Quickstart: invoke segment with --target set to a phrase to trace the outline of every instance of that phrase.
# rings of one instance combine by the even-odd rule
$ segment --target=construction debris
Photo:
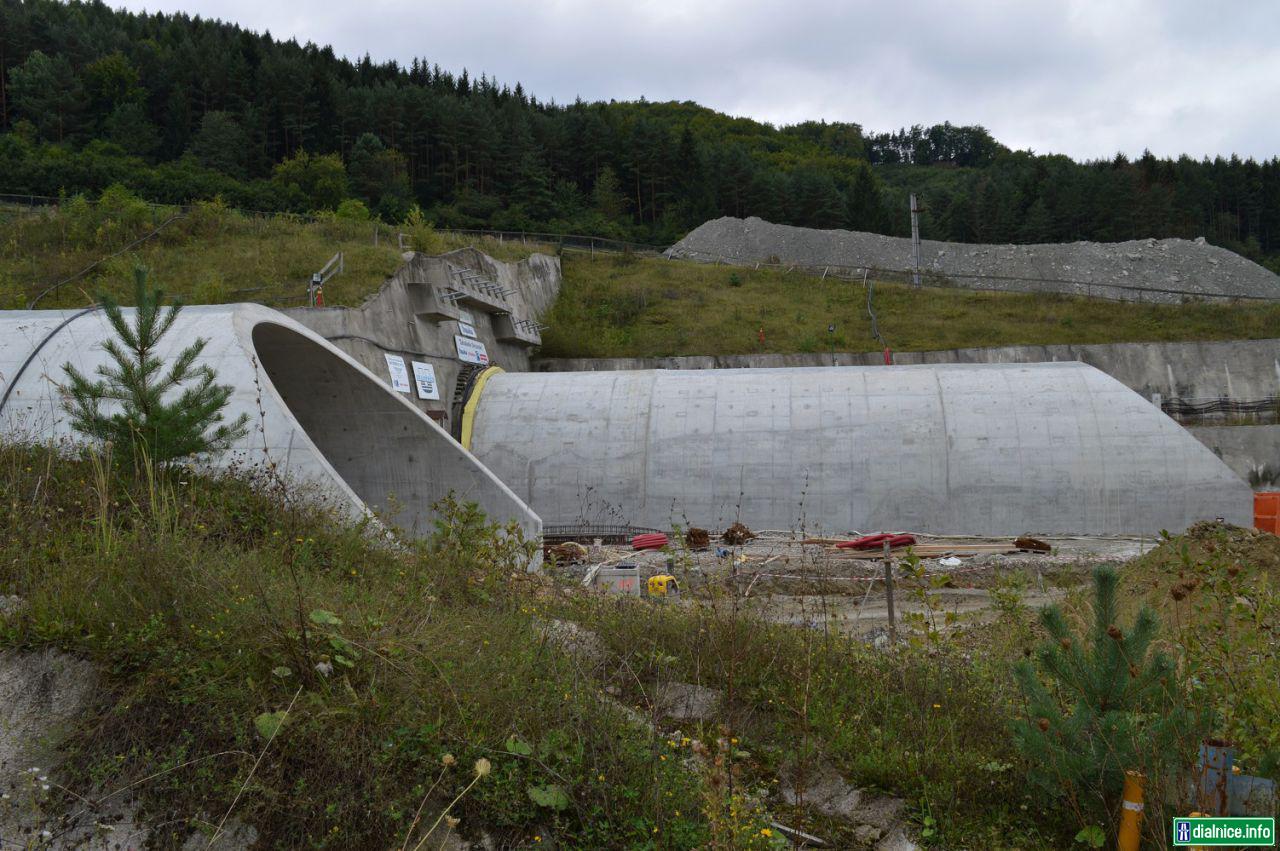
[[[633,537],[631,542],[633,550],[641,550],[660,549],[668,545],[669,541],[666,535],[662,533],[650,533],[638,535]]]
[[[1052,548],[1049,544],[1038,539],[1027,536],[1022,536],[1015,539],[1014,544],[1019,550],[1028,552],[1047,553],[1051,552]]]
[[[733,546],[738,546],[744,544],[748,541],[757,537],[749,528],[740,522],[734,522],[723,534],[721,538],[723,542]]]
[[[576,542],[571,541],[559,544],[544,546],[544,558],[554,558],[557,564],[566,565],[583,564],[588,558],[588,548]]]
[[[846,541],[836,544],[836,548],[843,549],[866,550],[881,550],[886,542],[891,549],[895,548],[912,546],[916,545],[916,538],[908,534],[898,534],[882,533],[860,537],[850,541]]]
[[[687,532],[685,536],[685,542],[687,547],[691,550],[699,551],[708,549],[710,542],[710,533],[705,529],[695,527],[691,527]]]

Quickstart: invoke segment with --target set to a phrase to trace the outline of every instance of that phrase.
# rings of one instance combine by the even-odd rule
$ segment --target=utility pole
[[[912,282],[914,287],[921,287],[920,268],[920,239],[918,215],[920,211],[915,193],[911,193],[909,201],[910,206],[913,274]]]

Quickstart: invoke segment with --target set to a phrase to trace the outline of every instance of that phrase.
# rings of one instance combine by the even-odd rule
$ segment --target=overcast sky
[[[489,74],[547,100],[608,99],[692,100],[724,112],[782,124],[811,119],[858,122],[869,132],[932,123],[982,124],[1009,147],[1092,158],[1151,150],[1158,155],[1229,153],[1268,159],[1280,152],[1280,1],[1267,0],[701,0],[297,0],[111,0],[134,10],[197,12],[286,38],[332,45],[340,55],[407,62],[419,55],[450,70]]]

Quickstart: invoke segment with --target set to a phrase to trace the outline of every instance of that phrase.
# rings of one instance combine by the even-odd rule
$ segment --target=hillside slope
[[[1280,334],[1280,302],[1162,304],[1113,302],[1049,293],[990,292],[957,288],[914,288],[903,284],[872,281],[871,301],[883,343],[874,337],[868,309],[868,292],[862,283],[777,268],[740,268],[667,260],[566,254],[563,260],[565,281],[559,300],[544,320],[551,328],[543,334],[542,357],[650,357],[881,350],[886,344],[896,352],[1032,344],[1261,339]]]
[[[562,260],[564,282],[558,300],[544,316],[542,357],[649,357],[842,351],[933,350],[1006,345],[1248,339],[1274,338],[1280,328],[1280,303],[1121,304],[1049,293],[1006,293],[947,288],[921,289],[873,281],[871,304],[883,344],[873,336],[866,289],[858,282],[778,269],[738,269],[630,255],[565,251]],[[214,203],[199,204],[147,241],[128,247],[174,213],[174,208],[150,207],[120,189],[95,202],[74,201],[41,210],[0,210],[0,305],[20,309],[44,291],[39,308],[84,307],[99,290],[128,299],[135,263],[147,264],[162,287],[190,303],[253,301],[284,307],[303,305],[309,276],[341,250],[346,270],[325,285],[326,304],[357,306],[374,293],[402,262],[397,233],[408,229],[405,245],[431,254],[471,245],[498,259],[516,260],[535,252],[555,252],[555,246],[515,243],[418,227],[392,227],[336,218],[247,215]]]

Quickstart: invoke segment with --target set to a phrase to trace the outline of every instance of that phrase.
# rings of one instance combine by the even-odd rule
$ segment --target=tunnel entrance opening
[[[431,506],[452,489],[437,461],[438,453],[448,456],[447,437],[395,396],[392,390],[364,374],[326,348],[307,337],[281,325],[263,322],[253,327],[252,340],[259,362],[274,388],[314,445],[357,496],[386,520],[415,536],[430,532]]]

